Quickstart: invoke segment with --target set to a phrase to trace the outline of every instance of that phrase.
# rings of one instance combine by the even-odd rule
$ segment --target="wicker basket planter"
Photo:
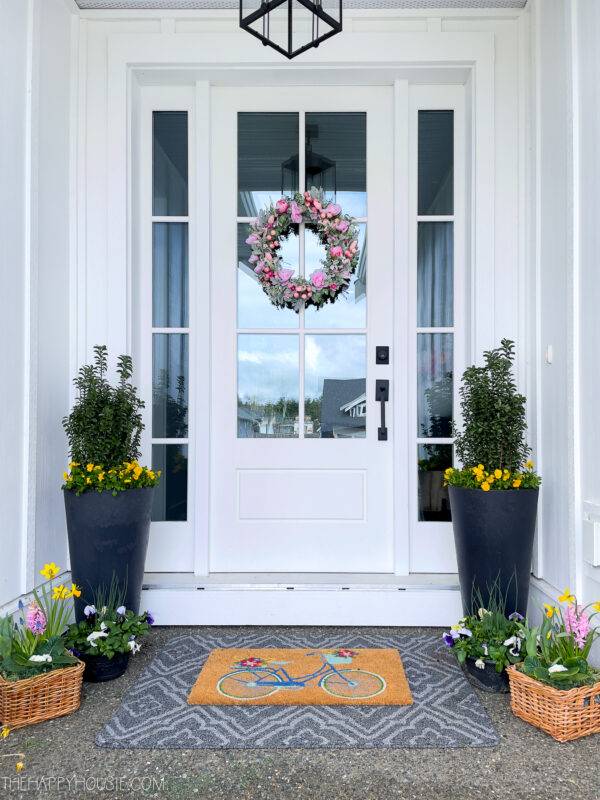
[[[507,669],[510,684],[512,712],[518,717],[544,731],[560,742],[572,741],[596,733],[600,733],[600,682],[593,685],[567,690],[558,690],[534,679],[519,671],[514,665]]]
[[[85,665],[80,661],[78,664],[54,670],[37,676],[16,681],[7,681],[0,675],[0,722],[11,730],[69,714],[78,709],[80,704],[82,680]]]

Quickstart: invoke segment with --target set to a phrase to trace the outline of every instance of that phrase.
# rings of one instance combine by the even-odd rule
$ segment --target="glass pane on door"
[[[238,339],[238,390],[237,417],[238,438],[298,438],[299,428],[299,344],[297,335],[286,335],[239,334]]]
[[[261,209],[275,201],[283,194],[289,194],[298,190],[299,182],[299,114],[278,112],[240,112],[238,116],[238,216],[256,218]]]
[[[305,339],[305,421],[307,438],[364,438],[366,434],[366,335],[336,335],[323,334],[319,335],[307,335]]]

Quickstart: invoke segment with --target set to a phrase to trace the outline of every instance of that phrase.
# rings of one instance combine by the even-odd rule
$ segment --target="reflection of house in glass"
[[[363,377],[358,379],[324,379],[321,405],[321,438],[357,438],[366,436],[366,381]]]
[[[293,416],[287,416],[284,412],[238,405],[238,438],[295,438],[299,437],[300,425],[299,418],[297,413]],[[304,429],[304,436],[313,436],[315,427],[314,423],[310,416],[305,416]]]

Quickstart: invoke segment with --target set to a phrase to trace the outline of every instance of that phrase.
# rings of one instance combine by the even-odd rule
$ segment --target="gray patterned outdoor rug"
[[[499,740],[488,715],[452,657],[446,650],[439,636],[427,633],[392,635],[372,629],[326,628],[233,630],[225,632],[205,628],[199,633],[174,635],[126,694],[118,711],[97,735],[96,744],[102,747],[119,748],[211,749],[232,748],[445,748],[495,746]],[[413,706],[189,706],[186,699],[209,652],[215,648],[245,647],[328,648],[341,646],[353,648],[396,648],[400,651],[414,700]]]

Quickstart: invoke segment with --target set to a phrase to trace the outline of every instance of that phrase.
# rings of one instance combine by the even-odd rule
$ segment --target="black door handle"
[[[385,418],[385,404],[389,399],[389,380],[385,379],[378,379],[376,382],[376,400],[381,403],[381,423],[378,429],[378,441],[387,441],[388,435]]]

